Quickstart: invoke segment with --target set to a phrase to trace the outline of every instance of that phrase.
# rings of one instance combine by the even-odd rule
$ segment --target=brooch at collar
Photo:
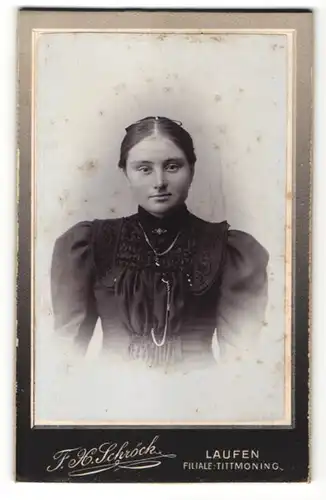
[[[159,236],[167,232],[167,230],[165,229],[160,228],[156,228],[152,230],[152,233],[155,234],[159,235]]]

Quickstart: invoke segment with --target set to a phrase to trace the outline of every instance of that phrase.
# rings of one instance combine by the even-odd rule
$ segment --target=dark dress
[[[215,331],[222,353],[224,344],[235,344],[248,334],[256,336],[262,326],[267,298],[267,273],[268,253],[253,237],[245,232],[230,230],[227,222],[215,223],[207,222],[190,213],[184,205],[165,218],[159,220],[140,207],[137,213],[128,217],[78,223],[57,239],[54,249],[51,274],[52,297],[56,331],[64,336],[73,337],[77,351],[85,354],[98,318],[102,321],[103,343],[102,354],[109,364],[111,354],[124,361],[139,360],[149,367],[176,366],[200,367],[215,362],[212,349],[212,339]],[[157,259],[151,246],[160,254],[175,242],[172,249]],[[164,338],[164,330],[167,334],[163,345],[159,345]]]

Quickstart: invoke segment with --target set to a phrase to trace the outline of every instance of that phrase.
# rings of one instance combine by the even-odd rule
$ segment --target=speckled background
[[[279,35],[192,35],[71,33],[67,34],[41,34],[37,44],[36,63],[35,164],[36,186],[35,280],[35,421],[129,420],[140,422],[145,420],[171,422],[266,422],[284,417],[284,286],[286,158],[286,37]],[[150,379],[121,372],[119,377],[100,377],[94,361],[100,345],[101,331],[98,324],[90,350],[88,368],[79,373],[67,373],[60,378],[48,369],[51,353],[49,340],[53,332],[49,280],[50,263],[54,239],[77,221],[130,214],[136,208],[117,164],[119,148],[126,125],[147,115],[165,115],[182,122],[194,139],[197,157],[196,173],[188,204],[190,210],[201,217],[216,221],[227,219],[233,228],[251,232],[270,252],[269,279],[269,302],[265,325],[249,360],[238,360],[213,372],[164,379],[155,375]]]

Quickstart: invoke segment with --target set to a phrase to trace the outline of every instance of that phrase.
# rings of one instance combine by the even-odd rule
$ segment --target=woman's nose
[[[166,187],[167,183],[164,172],[160,169],[158,169],[155,173],[155,188],[158,189],[163,188],[161,187]]]

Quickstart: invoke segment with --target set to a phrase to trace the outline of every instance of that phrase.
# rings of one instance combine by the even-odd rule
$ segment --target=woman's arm
[[[98,317],[93,289],[94,281],[94,270],[92,252],[92,222],[81,222],[71,228],[56,240],[52,257],[51,274],[51,289],[55,335],[58,344],[65,346],[65,350],[80,354],[85,354]]]
[[[265,314],[268,298],[267,266],[269,258],[268,252],[249,234],[238,231],[229,231],[226,258],[221,286],[221,294],[218,306],[217,323],[217,338],[219,346],[221,359],[227,359],[231,356],[246,355],[258,341],[258,335],[265,323]]]

